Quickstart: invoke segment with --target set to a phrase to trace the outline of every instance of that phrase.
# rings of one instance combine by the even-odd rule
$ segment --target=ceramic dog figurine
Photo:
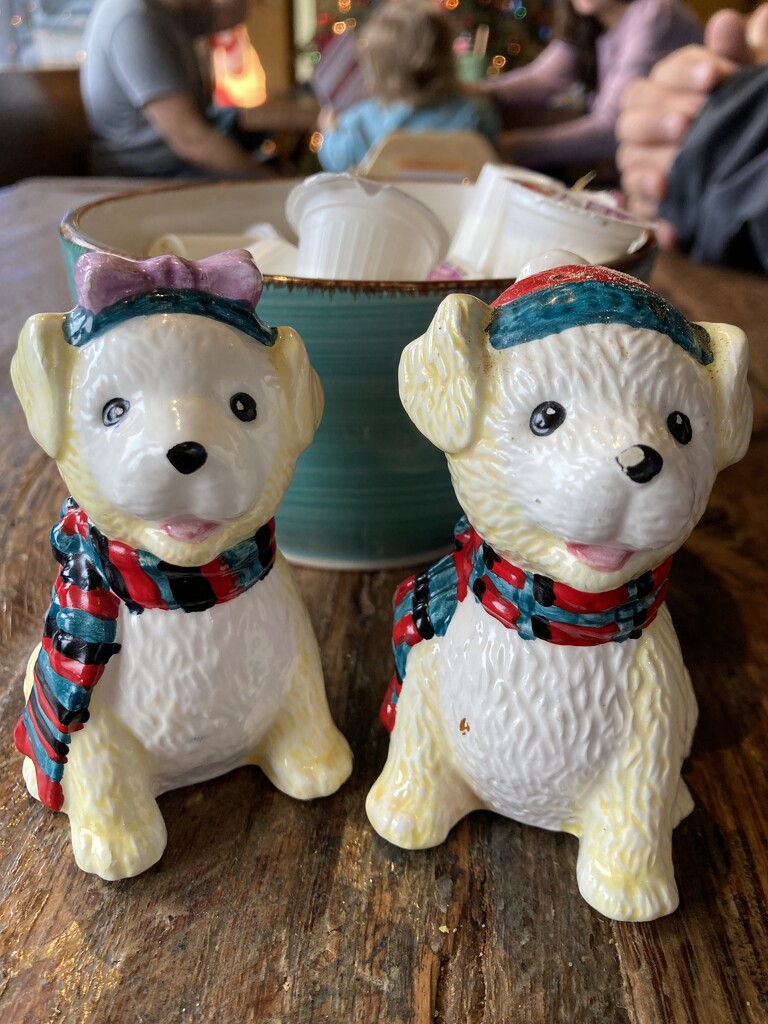
[[[529,824],[578,836],[577,882],[586,901],[611,919],[648,920],[671,912],[679,903],[670,853],[673,828],[694,806],[680,773],[697,718],[694,695],[665,601],[670,561],[704,511],[717,471],[743,457],[752,427],[745,337],[739,329],[721,324],[691,324],[654,292],[634,279],[560,252],[532,265],[491,307],[468,295],[452,295],[442,303],[428,331],[406,348],[400,363],[400,398],[417,427],[445,453],[465,519],[458,524],[454,553],[401,585],[395,596],[395,677],[381,713],[392,732],[386,766],[367,798],[368,817],[379,834],[402,848],[426,848],[442,842],[455,822],[474,809],[485,808]]]
[[[79,303],[71,313],[34,315],[23,329],[12,367],[13,380],[34,438],[57,464],[71,495],[50,537],[60,567],[40,646],[31,657],[25,682],[26,706],[15,732],[29,791],[46,805],[69,815],[75,859],[81,868],[109,880],[135,875],[159,860],[166,843],[165,826],[155,798],[166,790],[214,777],[240,765],[258,764],[277,787],[300,800],[331,794],[351,773],[351,753],[329,714],[316,640],[304,605],[284,558],[276,551],[273,518],[291,479],[296,459],[312,439],[322,413],[322,389],[299,336],[290,328],[269,329],[255,313],[263,282],[247,251],[232,251],[195,263],[167,255],[139,263],[98,253],[82,256],[75,269]]]

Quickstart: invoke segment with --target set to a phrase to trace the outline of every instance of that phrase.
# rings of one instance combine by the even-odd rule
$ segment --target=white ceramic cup
[[[430,271],[444,256],[448,240],[448,232],[428,207],[394,186],[384,185],[348,174],[331,174],[322,173],[310,177],[291,191],[286,202],[286,218],[299,239],[297,276],[330,280],[425,280]]]

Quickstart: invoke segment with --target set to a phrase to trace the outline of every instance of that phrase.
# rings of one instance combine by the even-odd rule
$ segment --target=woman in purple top
[[[483,83],[482,89],[494,98],[504,117],[506,129],[495,142],[504,160],[525,166],[544,169],[569,163],[592,164],[613,160],[616,150],[615,128],[621,94],[630,80],[645,75],[661,57],[686,44],[702,42],[702,26],[682,0],[559,0],[554,39],[540,56],[528,65]],[[515,109],[552,107],[559,95],[580,90],[584,93],[586,109],[582,115],[562,123],[538,127],[515,128]]]

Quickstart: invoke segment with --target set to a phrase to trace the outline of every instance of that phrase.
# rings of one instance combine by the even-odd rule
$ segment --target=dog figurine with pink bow
[[[79,867],[107,879],[129,878],[156,863],[166,846],[166,828],[155,798],[164,791],[217,776],[240,765],[259,765],[278,788],[300,800],[331,794],[351,773],[351,751],[330,717],[317,645],[302,597],[275,543],[274,519],[299,455],[311,441],[322,414],[322,389],[299,336],[290,327],[269,328],[256,313],[263,280],[247,251],[232,251],[195,263],[167,255],[139,263],[100,253],[83,255],[76,266],[78,305],[67,314],[40,314],[27,320],[11,370],[32,435],[57,465],[71,495],[50,535],[59,568],[40,646],[31,655],[25,683],[26,705],[15,732],[28,790],[45,804],[68,814],[75,857]]]
[[[670,562],[703,513],[717,473],[744,455],[752,428],[746,339],[738,327],[692,323],[638,280],[564,253],[552,253],[530,264],[492,306],[468,295],[452,295],[443,301],[426,333],[405,349],[400,364],[400,396],[416,427],[445,452],[464,517],[457,526],[454,552],[402,584],[395,594],[394,648],[396,672],[381,713],[391,733],[388,760],[367,799],[368,816],[379,834],[402,848],[426,848],[441,843],[460,818],[480,807],[541,828],[568,832],[579,838],[577,879],[583,897],[613,920],[649,920],[671,912],[679,903],[672,862],[672,830],[694,805],[680,773],[696,724],[696,702],[665,600]]]

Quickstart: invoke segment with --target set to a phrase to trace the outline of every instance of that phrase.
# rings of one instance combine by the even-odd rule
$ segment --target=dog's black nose
[[[616,459],[621,469],[633,482],[646,483],[653,479],[662,470],[663,458],[653,449],[644,445],[634,445],[624,450]]]
[[[185,475],[193,473],[201,467],[207,461],[207,452],[203,445],[193,441],[178,443],[166,453],[168,459],[177,471]]]

